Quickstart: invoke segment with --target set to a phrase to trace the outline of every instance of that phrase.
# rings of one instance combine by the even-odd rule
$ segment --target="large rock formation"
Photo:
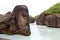
[[[27,36],[30,35],[31,32],[30,31],[29,21],[29,17],[28,8],[24,5],[19,5],[17,6],[16,6],[12,12],[5,13],[7,14],[5,15],[0,15],[0,33],[2,33],[5,34],[3,33],[8,34],[22,34]]]
[[[43,13],[42,11],[42,15],[41,13],[38,18],[36,20],[36,24],[39,25],[44,25],[50,27],[60,28],[60,3],[58,3],[56,4],[47,10],[46,9]]]
[[[36,23],[38,25],[44,25],[49,27],[53,27],[58,28],[60,27],[60,14],[51,14],[45,15],[47,14],[42,14],[37,18]]]
[[[50,27],[57,27],[57,19],[56,15],[48,15],[46,18],[46,25]]]
[[[15,22],[16,20],[16,26],[18,30],[17,33],[25,35],[30,35],[30,31],[29,20],[28,8],[24,5],[19,5],[15,7],[13,11],[14,16],[15,14],[15,20],[16,18]]]
[[[38,18],[37,16],[36,23],[38,25],[46,25],[46,16],[48,15],[44,14],[40,14]]]
[[[47,26],[51,27],[55,27],[60,28],[60,14],[56,14],[54,15],[48,15],[46,18],[47,22]]]

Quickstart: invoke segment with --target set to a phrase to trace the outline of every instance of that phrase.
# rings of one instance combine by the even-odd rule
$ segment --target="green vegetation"
[[[30,16],[28,16],[32,19],[34,19],[34,17]]]
[[[30,16],[29,15],[30,21],[28,22],[33,23],[34,23],[35,19],[34,17]]]
[[[34,17],[35,19],[35,20],[40,16],[38,15]]]
[[[58,3],[54,5],[47,10],[46,10],[42,13],[47,14],[60,14],[60,3]]]

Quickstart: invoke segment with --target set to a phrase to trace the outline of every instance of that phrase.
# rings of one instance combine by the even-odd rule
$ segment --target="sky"
[[[40,14],[45,10],[46,10],[52,6],[53,5],[59,2],[60,2],[60,0],[0,0],[0,14],[5,14],[10,11],[12,12],[15,6],[18,5],[26,5],[27,6],[29,11],[29,15],[33,16],[33,17]]]

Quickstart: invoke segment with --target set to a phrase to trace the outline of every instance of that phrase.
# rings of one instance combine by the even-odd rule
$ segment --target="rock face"
[[[46,16],[48,15],[43,14],[39,15],[39,16],[36,20],[36,24],[39,25],[46,25]]]
[[[27,36],[30,35],[31,32],[30,31],[29,21],[29,17],[28,8],[24,5],[19,5],[15,7],[13,11],[14,12],[9,12],[5,14],[7,15],[0,15],[0,33],[3,34],[1,33],[5,34],[3,33],[8,34],[22,34]]]
[[[50,27],[60,28],[60,14],[42,14],[37,18],[36,23],[38,25],[44,25]]]
[[[15,14],[15,20],[16,18],[15,22],[16,20],[16,25],[18,30],[17,33],[25,35],[30,35],[30,31],[29,20],[28,8],[24,5],[19,5],[15,7],[13,11],[13,14]]]
[[[60,25],[60,15],[56,15],[57,17],[57,26],[59,29]]]
[[[46,18],[47,26],[50,27],[57,27],[57,19],[56,15],[48,15]]]

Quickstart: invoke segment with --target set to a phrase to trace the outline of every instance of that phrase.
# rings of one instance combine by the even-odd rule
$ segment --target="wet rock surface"
[[[24,5],[17,5],[13,10],[12,12],[7,12],[6,15],[0,15],[0,33],[3,34],[1,33],[6,34],[22,34],[27,36],[30,35],[31,32],[30,31],[29,21],[29,17],[28,8]]]

